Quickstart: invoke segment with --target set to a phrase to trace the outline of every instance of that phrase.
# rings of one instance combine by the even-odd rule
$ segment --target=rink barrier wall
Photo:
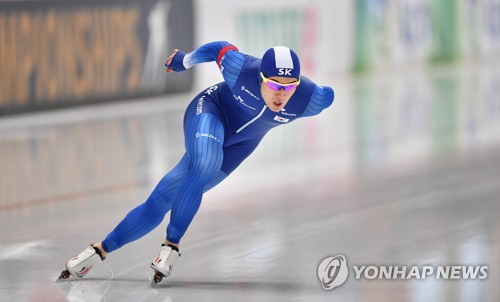
[[[300,55],[304,75],[314,75],[314,79],[329,79],[336,74],[415,65],[433,65],[445,62],[458,62],[489,57],[498,57],[500,53],[500,0],[471,1],[465,0],[452,1],[432,0],[399,0],[380,1],[362,0],[348,1],[336,0],[328,1],[278,0],[271,3],[264,0],[256,0],[244,3],[227,0],[217,0],[211,1],[195,0],[196,20],[196,45],[215,40],[227,40],[238,46],[241,51],[260,57],[268,48],[278,45],[288,45]],[[214,79],[222,79],[217,68],[207,64],[196,68],[196,91],[212,85]],[[214,20],[213,15],[223,15],[225,17]]]
[[[500,0],[473,1],[463,0],[453,1],[431,0],[374,1],[368,0],[356,0],[355,17],[355,25],[353,70],[360,71],[404,64],[432,64],[444,62],[452,62],[500,54]]]
[[[187,91],[191,89],[193,73],[185,73],[167,80],[163,73],[165,54],[172,51],[174,47],[190,49],[194,48],[193,0],[117,0],[103,1],[91,0],[83,2],[70,1],[0,2],[0,115],[108,101]]]

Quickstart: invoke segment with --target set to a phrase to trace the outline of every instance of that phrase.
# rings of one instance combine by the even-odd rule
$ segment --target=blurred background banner
[[[455,1],[427,0],[386,0],[382,1],[356,0],[355,16],[356,14],[355,51],[353,66],[354,70],[362,70],[396,64],[408,63],[413,64],[448,61],[466,58],[484,56],[500,52],[500,22],[498,18],[500,11],[500,0],[476,1],[459,0]]]
[[[193,0],[95,1],[82,2],[68,1],[0,2],[0,115],[16,113],[67,106],[185,91],[190,91],[194,73],[184,73],[167,80],[163,75],[163,62],[167,54],[175,48],[192,49],[194,45],[193,20]]]

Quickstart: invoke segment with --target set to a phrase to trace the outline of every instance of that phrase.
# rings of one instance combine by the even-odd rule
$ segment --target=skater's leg
[[[187,154],[189,158],[189,169],[186,175],[180,182],[173,199],[170,223],[167,228],[167,242],[161,247],[159,255],[154,259],[151,265],[155,272],[152,284],[158,283],[165,276],[169,276],[180,255],[178,246],[180,239],[194,217],[200,205],[203,192],[210,187],[221,181],[226,175],[220,171],[223,159],[223,148],[224,128],[222,123],[215,115],[207,113],[203,113],[192,117],[185,123],[185,138]]]
[[[207,192],[214,187],[224,180],[228,175],[224,172],[223,171],[219,171],[215,177],[206,185],[203,191],[203,192]],[[165,240],[163,244],[166,245],[172,245],[178,248],[179,248],[179,244],[178,243],[174,243],[167,240]]]
[[[189,158],[189,169],[186,175],[180,182],[177,190],[174,196],[170,222],[167,228],[167,241],[177,245],[184,234],[199,208],[205,187],[211,183],[214,179],[223,178],[220,173],[223,160],[223,149],[224,127],[219,118],[212,114],[208,113],[201,113],[203,114],[193,116],[186,122],[185,135],[186,150]]]
[[[126,216],[106,238],[103,242],[93,244],[98,248],[104,252],[104,255],[117,249],[128,243],[137,239],[148,233],[160,224],[166,214],[170,209],[172,205],[172,200],[176,189],[180,181],[187,173],[189,165],[189,161],[186,154],[172,171],[170,171],[159,183],[153,191],[145,203],[140,205],[131,211]]]
[[[252,153],[261,141],[262,137],[260,136],[248,140],[235,145],[223,148],[223,161],[221,165],[221,168],[209,182],[204,185],[203,192],[206,192],[218,184],[223,180],[231,173]],[[172,209],[172,214],[170,223],[167,229],[167,237],[165,243],[163,244],[176,246],[178,248],[181,235],[176,235],[176,222],[174,213],[174,209]],[[189,224],[188,222],[183,228],[181,234],[184,234],[185,230]],[[198,207],[201,200],[201,194],[198,200],[196,199]],[[174,208],[177,201],[177,194],[174,198]],[[174,240],[170,239],[177,236]]]

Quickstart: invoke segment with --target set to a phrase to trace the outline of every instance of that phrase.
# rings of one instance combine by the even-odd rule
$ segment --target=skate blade
[[[155,288],[158,284],[160,282],[161,282],[164,277],[165,276],[161,273],[157,271],[155,271],[155,275],[153,277],[151,281],[151,287]]]
[[[70,276],[70,274],[68,270],[63,270],[60,275],[56,281],[65,280],[69,278]]]

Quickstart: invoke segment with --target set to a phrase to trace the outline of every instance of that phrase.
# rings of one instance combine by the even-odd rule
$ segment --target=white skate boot
[[[171,273],[175,264],[179,258],[180,254],[177,247],[169,245],[162,244],[160,251],[160,253],[150,265],[155,272],[151,285],[153,286],[160,282],[164,277],[168,277]]]
[[[63,271],[58,279],[67,279],[70,275],[76,277],[80,278],[86,275],[91,268],[100,261],[104,261],[105,259],[99,249],[91,245],[88,247],[78,255],[71,258],[66,262],[66,270]]]

